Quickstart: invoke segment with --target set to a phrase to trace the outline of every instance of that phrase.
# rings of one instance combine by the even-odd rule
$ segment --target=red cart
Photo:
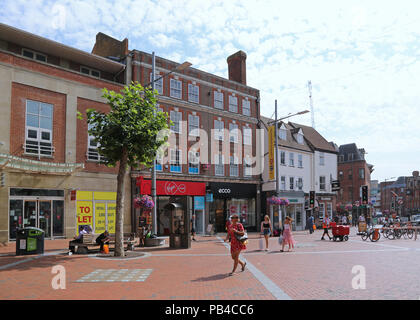
[[[343,225],[339,225],[337,226],[332,226],[333,241],[337,241],[338,240],[343,241],[348,241],[349,238],[350,228],[351,227]]]

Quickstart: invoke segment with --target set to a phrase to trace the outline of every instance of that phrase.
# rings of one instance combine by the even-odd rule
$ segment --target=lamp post
[[[155,205],[154,206],[152,212],[152,233],[155,234],[157,233],[157,219],[156,186],[156,172],[155,168],[156,164],[156,155],[153,160],[151,175],[151,188],[152,198]],[[160,77],[155,80],[155,54],[156,53],[152,52],[152,75],[151,82],[144,86],[145,87],[152,85],[152,91],[156,90],[155,89],[155,82],[165,77],[174,72],[182,71],[191,66],[192,64],[187,61],[179,65],[174,69]],[[154,116],[156,116],[156,106],[155,104],[154,112]]]
[[[294,116],[299,115],[305,114],[309,112],[309,110],[300,111],[300,112],[283,117],[279,119],[277,119],[277,100],[275,100],[275,120],[273,121],[269,121],[268,124],[269,125],[274,123],[275,127],[275,157],[276,165],[275,163],[276,181],[276,196],[279,196],[280,192],[280,183],[279,168],[279,164],[278,159],[279,161],[278,146],[278,122],[283,120]],[[279,219],[281,222],[281,216],[280,214]]]

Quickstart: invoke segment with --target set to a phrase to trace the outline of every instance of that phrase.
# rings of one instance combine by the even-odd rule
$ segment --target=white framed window
[[[320,176],[319,179],[320,185],[320,189],[321,191],[325,191],[326,189],[326,180],[325,176]]]
[[[246,177],[252,176],[252,161],[250,157],[248,156],[247,155],[244,159],[244,176],[248,176]]]
[[[246,145],[252,145],[252,129],[250,128],[243,128],[243,144]]]
[[[230,176],[235,177],[237,177],[239,175],[239,171],[238,158],[235,156],[230,156]]]
[[[325,165],[325,154],[322,152],[321,151],[319,155],[320,159],[320,165],[323,166]]]
[[[182,81],[174,79],[170,79],[170,96],[174,98],[181,99],[182,97]]]
[[[289,155],[289,166],[294,167],[294,153],[290,152]]]
[[[286,189],[286,176],[281,176],[281,190],[285,191]]]
[[[297,180],[297,187],[299,191],[302,191],[303,189],[303,178],[299,177]]]
[[[180,173],[182,172],[181,159],[181,150],[177,149],[170,149],[170,172]]]
[[[302,154],[298,154],[298,166],[299,168],[303,168],[303,156]]]
[[[196,103],[199,103],[199,86],[192,84],[188,84],[188,101]]]
[[[294,177],[289,177],[289,188],[290,190],[294,190],[294,182],[295,184],[294,180],[295,181]]]
[[[47,56],[38,52],[24,48],[22,50],[22,54],[23,56],[31,59],[40,61],[45,62],[47,62]]]
[[[250,101],[245,99],[243,99],[242,102],[242,111],[243,115],[250,116],[251,114]]]
[[[224,139],[224,122],[221,120],[215,120],[214,123],[214,139],[217,140],[223,141]]]
[[[199,174],[200,155],[200,153],[195,151],[189,151],[188,156],[189,163],[188,170],[189,174]]]
[[[323,203],[319,203],[319,218],[323,220],[325,216],[325,204]]]
[[[98,78],[100,77],[100,71],[90,68],[89,67],[81,66],[80,68],[80,72],[84,74],[92,76]]]
[[[100,145],[95,139],[95,137],[89,134],[89,130],[95,127],[94,126],[93,124],[88,124],[88,146],[87,159],[90,161],[100,162],[104,162],[105,158],[101,155],[99,154],[98,149]]]
[[[24,147],[25,153],[41,156],[52,156],[54,149],[52,144],[53,124],[53,106],[54,105],[31,100],[26,100],[26,114],[25,137],[25,143]]]
[[[214,107],[220,109],[224,109],[224,95],[223,93],[218,91],[214,91]]]
[[[224,155],[220,154],[216,154],[215,157],[215,175],[220,176],[224,176]]]
[[[178,134],[182,133],[181,123],[182,121],[182,112],[174,111],[172,111],[174,110],[170,111],[170,119],[173,123],[170,128],[173,133],[178,133]]]
[[[229,111],[232,112],[237,113],[238,111],[238,98],[230,95],[229,98]]]
[[[159,95],[163,95],[163,79],[157,72],[155,75],[155,90],[157,90],[159,94]],[[150,72],[150,80],[148,81],[152,82],[152,72]],[[157,80],[158,79],[160,80]]]
[[[304,144],[304,141],[303,134],[299,132],[297,135],[297,142],[300,144]]]
[[[229,130],[230,142],[237,143],[238,143],[238,125],[233,123],[230,123],[229,126]]]
[[[332,205],[331,203],[327,203],[327,213],[329,217],[332,217],[332,212],[333,214],[332,209]]]
[[[280,164],[282,165],[286,165],[285,163],[286,153],[285,151],[280,151]]]
[[[281,140],[287,140],[287,131],[284,125],[281,125],[278,131],[278,135]]]
[[[189,134],[191,136],[196,136],[196,137],[200,135],[199,128],[199,123],[200,119],[199,116],[189,114],[188,118]]]

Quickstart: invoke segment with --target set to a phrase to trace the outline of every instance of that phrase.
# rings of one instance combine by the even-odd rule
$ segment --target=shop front
[[[202,182],[176,181],[162,180],[156,180],[156,190],[157,200],[155,205],[157,206],[157,234],[167,236],[171,234],[171,211],[167,209],[169,204],[177,204],[177,207],[188,214],[188,221],[192,221],[192,224],[197,234],[205,234],[206,226],[206,206],[205,208],[206,183]],[[143,179],[143,177],[136,178],[137,194],[144,195],[151,195],[151,180]],[[135,230],[139,227],[139,220],[144,215],[141,209],[134,209]]]
[[[257,197],[257,185],[253,184],[216,183],[209,183],[210,191],[213,196],[213,200],[210,204],[209,211],[209,224],[213,225],[216,232],[225,232],[225,226],[228,218],[233,214],[238,214],[241,222],[247,231],[257,231],[256,199]]]

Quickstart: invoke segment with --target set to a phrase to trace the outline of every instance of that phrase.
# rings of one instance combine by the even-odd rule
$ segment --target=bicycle
[[[379,231],[377,232],[375,232],[375,228],[371,227],[370,228],[365,231],[364,231],[360,233],[361,235],[362,240],[365,241],[369,238],[371,242],[375,242],[379,240],[381,236]],[[375,238],[375,233],[378,236],[376,237]]]

